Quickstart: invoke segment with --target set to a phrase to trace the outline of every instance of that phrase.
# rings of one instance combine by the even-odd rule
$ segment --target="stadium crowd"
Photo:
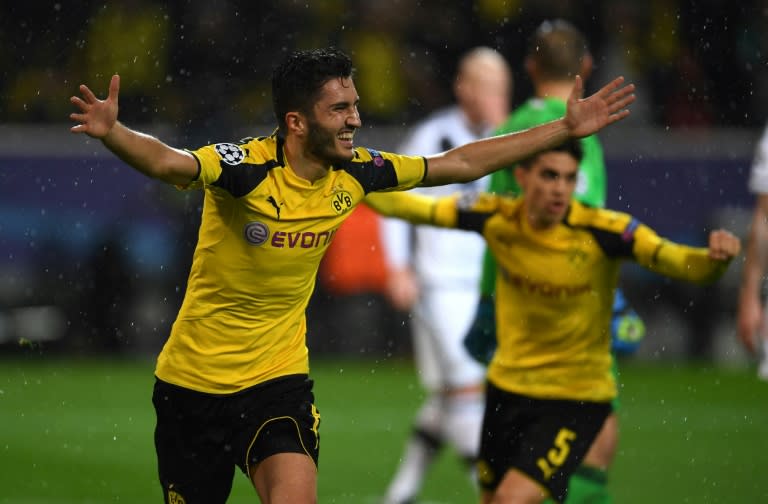
[[[633,120],[661,126],[759,126],[768,114],[768,70],[760,62],[768,47],[765,9],[758,0],[738,2],[681,0],[619,1],[466,0],[446,3],[436,0],[365,1],[357,0],[239,2],[234,0],[192,1],[128,0],[110,3],[60,0],[37,2],[7,2],[0,6],[0,114],[11,123],[65,121],[68,112],[65,98],[79,82],[101,82],[115,71],[121,73],[125,120],[131,123],[164,122],[181,128],[204,131],[270,121],[269,91],[263,85],[274,64],[292,49],[335,44],[353,54],[359,71],[358,87],[365,98],[367,123],[408,123],[451,101],[450,76],[454,75],[457,56],[473,46],[486,45],[500,50],[520,76],[526,38],[544,18],[567,18],[586,33],[596,58],[596,83],[622,73],[643,91]],[[517,98],[529,96],[528,82],[519,83]]]

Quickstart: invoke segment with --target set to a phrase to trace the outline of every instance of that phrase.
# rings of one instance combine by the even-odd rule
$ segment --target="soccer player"
[[[394,306],[402,310],[412,310],[413,317],[410,322],[415,359],[421,384],[427,393],[413,421],[413,428],[397,470],[387,490],[384,502],[390,504],[413,502],[421,487],[427,470],[444,445],[449,445],[466,465],[474,485],[476,458],[482,421],[484,368],[469,355],[463,345],[463,339],[469,328],[479,296],[479,281],[484,242],[477,234],[428,226],[413,226],[400,219],[382,219],[382,243],[389,266],[388,296]],[[469,51],[460,59],[453,87],[457,104],[436,111],[414,127],[397,151],[410,155],[439,153],[487,136],[507,117],[512,85],[511,69],[501,54],[489,47],[478,47]],[[488,176],[473,182],[415,189],[419,193],[437,196],[452,194],[459,190],[478,192],[487,190]]]
[[[585,206],[572,197],[577,184],[581,147],[577,141],[569,141],[560,146],[544,150],[518,163],[514,174],[523,191],[518,199],[508,199],[495,195],[484,195],[472,201],[464,197],[431,198],[404,193],[371,194],[366,201],[381,213],[423,223],[477,231],[483,235],[498,264],[496,302],[498,346],[488,367],[486,401],[478,468],[483,503],[535,503],[550,498],[559,503],[566,500],[568,483],[611,411],[611,402],[618,390],[611,368],[610,339],[611,308],[621,263],[630,259],[653,271],[677,279],[705,283],[715,281],[741,249],[737,237],[720,229],[709,234],[709,248],[695,248],[667,241],[628,214]]]
[[[575,26],[563,19],[543,22],[534,33],[528,45],[525,67],[534,89],[534,95],[512,113],[495,133],[502,134],[523,130],[549,121],[562,115],[575,75],[587,79],[592,71],[593,61],[584,36]],[[607,471],[613,460],[617,449],[619,433],[617,410],[618,399],[594,445],[585,458],[584,463],[571,480],[569,504],[603,504],[611,501],[607,492]],[[575,196],[580,202],[596,207],[604,207],[606,199],[606,173],[602,147],[597,137],[593,135],[580,140],[584,154],[578,173]],[[492,352],[493,342],[492,328],[494,320],[492,299],[495,289],[496,265],[492,254],[486,251],[483,263],[481,286],[482,299],[477,307],[478,319],[472,324],[472,332],[467,335],[469,348],[481,359],[487,359],[489,354],[477,332],[485,330]],[[627,353],[636,348],[644,332],[644,325],[631,308],[627,307],[621,292],[617,291],[616,304],[619,312],[626,314],[617,337],[625,336],[624,340],[616,338],[616,344]],[[511,168],[494,172],[490,177],[490,192],[501,194],[520,194]]]
[[[132,129],[118,121],[119,76],[112,77],[107,98],[101,101],[85,84],[71,101],[78,110],[70,115],[73,131],[99,139],[111,152],[141,173],[184,189],[203,189],[205,196],[198,241],[183,302],[168,339],[158,357],[153,401],[157,418],[155,437],[159,476],[166,502],[219,503],[227,501],[236,465],[248,476],[263,503],[315,503],[320,416],[314,402],[308,359],[305,310],[314,286],[318,265],[336,229],[368,192],[473,180],[568,138],[586,136],[628,115],[634,87],[619,77],[590,97],[581,100],[582,84],[577,80],[565,117],[524,133],[486,139],[428,157],[403,156],[354,146],[354,135],[361,125],[351,59],[336,48],[293,51],[275,69],[272,76],[272,97],[278,128],[269,136],[213,144],[190,151],[169,146],[158,139]]]
[[[761,300],[761,293],[768,257],[768,128],[766,128],[756,149],[749,181],[749,189],[756,194],[756,199],[746,251],[738,305],[737,326],[737,333],[745,348],[752,353],[757,353],[760,358],[757,371],[760,378],[768,381],[768,327],[766,323],[766,307]]]

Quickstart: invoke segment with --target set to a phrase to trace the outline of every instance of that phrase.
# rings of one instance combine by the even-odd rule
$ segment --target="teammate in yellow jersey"
[[[618,388],[611,370],[610,337],[612,302],[622,260],[632,260],[653,271],[677,279],[705,283],[717,280],[740,250],[740,240],[723,229],[710,232],[708,248],[695,248],[667,241],[628,214],[584,206],[573,198],[581,152],[579,142],[569,141],[519,162],[514,174],[524,193],[518,200],[484,194],[470,202],[453,196],[436,199],[404,193],[368,195],[367,202],[381,213],[421,223],[472,230],[482,233],[498,264],[496,300],[498,344],[487,371],[486,405],[478,467],[483,503],[538,503],[549,497],[559,503],[566,499],[568,480],[582,460],[609,413]]]
[[[263,504],[316,502],[320,415],[314,404],[305,337],[305,310],[313,288],[319,263],[340,224],[367,193],[473,180],[571,137],[586,136],[628,115],[634,87],[617,78],[589,98],[581,99],[582,85],[578,79],[563,118],[525,132],[476,142],[428,157],[404,156],[354,146],[354,134],[361,126],[351,58],[334,48],[292,52],[275,70],[272,77],[272,97],[278,128],[272,135],[235,142],[223,142],[193,150],[176,149],[153,137],[131,129],[118,121],[119,76],[112,77],[107,98],[101,101],[85,84],[80,86],[81,97],[73,96],[72,131],[100,139],[109,150],[141,173],[182,188],[197,188],[205,191],[202,221],[184,301],[157,362],[153,400],[157,417],[155,436],[159,476],[166,502],[223,504],[230,492],[236,466],[249,477]]]

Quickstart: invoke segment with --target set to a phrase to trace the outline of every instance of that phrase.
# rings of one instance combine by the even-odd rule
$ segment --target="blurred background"
[[[272,66],[293,49],[336,44],[353,56],[364,124],[357,144],[393,151],[413,122],[452,102],[451,80],[458,57],[472,46],[489,45],[503,52],[515,70],[514,104],[522,102],[532,91],[521,64],[528,36],[545,18],[567,18],[587,34],[598,72],[588,81],[588,92],[620,73],[637,85],[638,100],[629,119],[600,133],[607,159],[609,207],[630,212],[671,239],[702,245],[708,231],[721,225],[745,237],[753,198],[745,186],[754,148],[768,116],[768,5],[761,1],[688,0],[598,1],[531,0],[419,1],[175,1],[125,0],[119,1],[44,1],[0,3],[0,352],[9,353],[154,355],[163,344],[182,297],[196,237],[202,195],[180,192],[137,174],[91,139],[69,134],[70,98],[84,82],[103,98],[112,73],[122,74],[120,119],[130,126],[156,135],[172,145],[187,148],[271,133],[274,123],[271,110],[270,79]],[[409,353],[408,315],[390,308],[380,292],[385,276],[371,214],[362,216],[364,224],[341,233],[323,266],[309,314],[309,344],[314,354],[389,356]],[[741,263],[738,259],[722,282],[707,288],[678,284],[630,266],[621,279],[628,297],[646,321],[649,333],[635,359],[699,359],[738,366],[749,363],[735,339],[734,310]],[[351,271],[359,281],[345,281]]]

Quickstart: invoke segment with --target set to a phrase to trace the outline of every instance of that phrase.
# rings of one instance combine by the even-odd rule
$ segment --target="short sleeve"
[[[395,171],[397,180],[397,186],[392,189],[399,190],[409,189],[416,186],[422,182],[426,175],[427,169],[427,161],[425,157],[421,156],[410,156],[386,153],[382,153],[387,160],[391,161]]]
[[[222,168],[221,163],[238,164],[245,159],[245,153],[239,145],[226,143],[228,144],[220,144],[210,145],[194,150],[187,150],[194,156],[198,163],[199,170],[198,177],[186,186],[177,186],[181,189],[202,189],[219,179],[222,172]]]

